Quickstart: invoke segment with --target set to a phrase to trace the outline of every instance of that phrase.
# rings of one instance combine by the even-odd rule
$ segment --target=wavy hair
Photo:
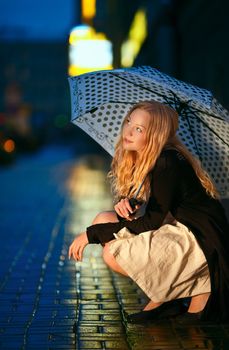
[[[161,103],[154,101],[144,101],[136,104],[132,107],[124,119],[122,124],[120,136],[115,148],[115,153],[111,165],[111,169],[107,176],[110,180],[115,202],[125,197],[130,198],[134,196],[139,186],[142,182],[144,178],[146,178],[137,199],[145,201],[149,199],[150,193],[150,180],[148,175],[154,166],[163,148],[175,149],[183,155],[191,165],[205,190],[211,197],[216,198],[220,197],[214,185],[207,172],[203,169],[199,160],[193,156],[182,142],[181,142],[176,134],[178,127],[178,113],[170,107]],[[146,144],[141,153],[134,151],[128,151],[123,148],[122,135],[123,125],[130,115],[135,109],[141,109],[147,112],[151,116],[149,126],[146,132]]]

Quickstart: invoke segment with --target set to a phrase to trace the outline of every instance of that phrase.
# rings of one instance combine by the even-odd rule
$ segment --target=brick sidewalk
[[[68,248],[74,236],[89,225],[96,213],[111,207],[111,200],[104,182],[106,164],[99,156],[73,158],[70,151],[62,149],[49,149],[19,162],[11,168],[0,170],[1,195],[0,212],[0,226],[2,251],[0,258],[0,348],[6,350],[27,349],[31,350],[60,349],[130,349],[134,350],[149,349],[217,349],[229,349],[229,325],[182,325],[173,321],[147,326],[135,326],[126,323],[122,311],[133,312],[140,310],[146,301],[145,296],[131,280],[111,272],[104,264],[101,255],[101,245],[89,245],[85,250],[84,262],[76,263],[67,259]]]

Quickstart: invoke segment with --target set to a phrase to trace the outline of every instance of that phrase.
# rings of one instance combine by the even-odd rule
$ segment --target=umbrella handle
[[[141,205],[143,202],[139,200],[138,200],[134,197],[132,198],[130,198],[129,201],[130,205],[133,210],[136,210],[136,205]]]

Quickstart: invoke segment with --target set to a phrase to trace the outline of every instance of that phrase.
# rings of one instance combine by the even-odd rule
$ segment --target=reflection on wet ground
[[[78,263],[67,259],[68,247],[74,237],[88,226],[98,212],[112,208],[112,203],[106,176],[109,165],[107,161],[97,155],[74,158],[69,151],[58,149],[45,151],[0,172],[1,193],[0,214],[0,227],[2,251],[0,257],[0,348],[5,350],[22,349],[122,349],[156,349],[173,350],[184,349],[229,349],[229,325],[199,324],[181,324],[174,320],[145,326],[137,326],[126,323],[122,310],[131,313],[141,309],[148,300],[138,287],[129,279],[111,272],[104,263],[101,256],[101,245],[90,245],[85,249],[84,262]]]

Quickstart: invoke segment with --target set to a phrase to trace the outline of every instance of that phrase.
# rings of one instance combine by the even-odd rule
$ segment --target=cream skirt
[[[206,259],[193,234],[186,226],[178,222],[173,225],[169,224],[162,225],[158,230],[144,232],[138,235],[133,235],[125,227],[115,235],[116,239],[110,242],[110,250],[117,262],[128,275],[144,292],[152,301],[157,302],[169,301],[174,299],[188,297],[204,293],[211,292],[209,272]]]

